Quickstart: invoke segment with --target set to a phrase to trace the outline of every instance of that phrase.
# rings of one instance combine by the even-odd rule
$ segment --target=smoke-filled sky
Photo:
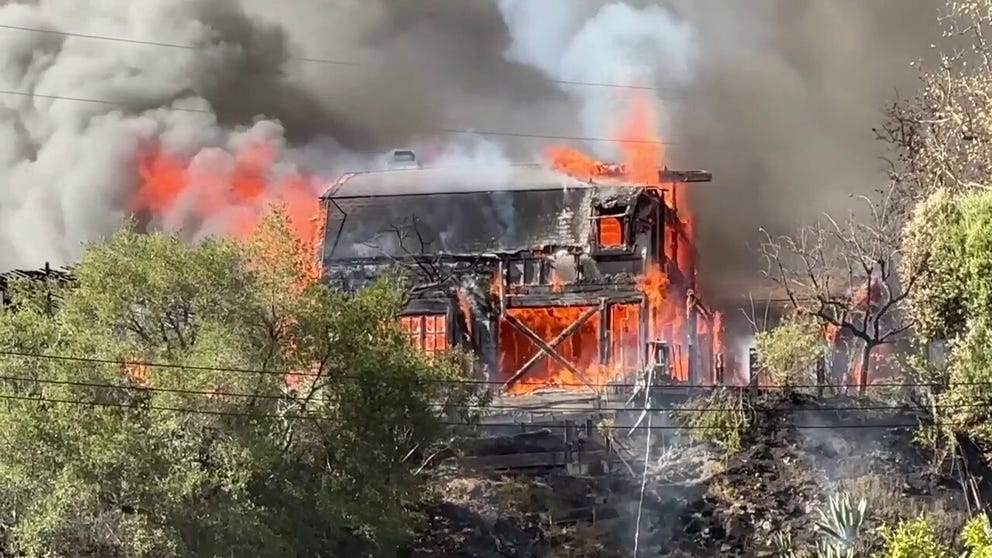
[[[136,161],[148,144],[160,144],[179,155],[192,157],[209,147],[235,148],[247,138],[260,137],[286,147],[292,156],[327,176],[368,163],[368,156],[407,145],[475,160],[502,157],[529,159],[549,140],[489,135],[489,143],[440,131],[458,129],[566,136],[609,136],[624,89],[561,84],[565,81],[631,83],[653,87],[661,105],[670,166],[705,167],[715,172],[715,183],[701,186],[694,199],[701,247],[702,278],[710,285],[752,277],[757,262],[746,246],[761,225],[784,231],[800,216],[845,207],[848,192],[867,190],[881,181],[871,129],[880,119],[880,107],[898,90],[911,94],[916,82],[910,62],[926,55],[938,35],[936,16],[941,0],[844,0],[692,0],[607,2],[594,0],[241,0],[39,0],[35,2],[0,2],[0,24],[195,46],[187,50],[0,28],[0,92],[0,141],[0,268],[71,262],[83,242],[114,231],[126,214],[126,204],[139,178]],[[608,142],[582,145],[604,157],[615,155]],[[109,101],[102,103],[49,99],[40,94]]]

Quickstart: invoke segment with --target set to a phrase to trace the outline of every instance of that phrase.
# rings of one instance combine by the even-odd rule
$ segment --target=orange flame
[[[686,343],[691,332],[687,330],[688,324],[688,308],[683,303],[695,283],[695,251],[694,224],[683,193],[684,185],[662,185],[659,171],[663,168],[665,158],[664,145],[656,133],[658,120],[654,101],[647,93],[633,96],[614,133],[623,157],[623,165],[610,165],[568,146],[555,146],[545,150],[545,156],[553,168],[582,180],[593,180],[603,184],[636,184],[660,188],[667,207],[681,215],[673,227],[666,227],[666,238],[658,254],[652,254],[652,261],[637,283],[648,304],[649,337],[666,341],[670,345],[674,377],[683,380],[687,379],[689,359]],[[708,325],[715,325],[722,332],[722,316],[719,324],[697,324],[697,328],[705,330]],[[670,276],[676,269],[680,276],[674,285]],[[664,261],[670,262],[671,268],[661,267]],[[717,342],[722,349],[722,339]],[[715,339],[721,337],[714,332]]]
[[[140,362],[125,361],[123,365],[125,373],[134,383],[140,386],[147,386],[150,380],[150,368],[147,364]]]
[[[724,315],[718,311],[714,313],[712,330],[713,340],[713,350],[715,355],[722,354],[724,351],[724,332],[725,328],[724,321]]]
[[[495,298],[500,298],[502,293],[503,279],[501,271],[497,267],[494,271],[490,285],[489,291],[491,296]]]
[[[572,147],[559,145],[546,147],[543,155],[555,170],[564,173],[581,180],[588,180],[601,179],[605,177],[616,177],[623,176],[626,172],[625,166],[606,163],[598,160],[579,150]]]
[[[579,377],[557,360],[546,355],[540,358],[523,377],[510,388],[509,392],[513,394],[529,393],[541,388],[555,386],[579,390],[589,384],[595,385],[594,377],[586,377],[598,364],[598,344],[599,316],[595,315],[554,348],[555,352],[583,374]],[[589,307],[543,307],[539,308],[508,308],[507,313],[513,316],[548,344],[563,332],[586,311]],[[507,375],[512,374],[540,350],[534,342],[521,332],[507,320],[503,319],[500,324],[500,369]]]
[[[659,185],[660,181],[659,172],[664,160],[663,145],[657,135],[657,116],[653,101],[649,96],[642,94],[633,97],[621,126],[617,134],[621,150],[624,155],[624,167],[627,180],[638,184]]]
[[[827,323],[824,327],[824,336],[825,340],[828,344],[832,346],[836,344],[841,328],[838,326],[833,324]]]
[[[556,293],[560,293],[564,292],[565,287],[566,283],[555,270],[551,270],[550,285],[552,292]]]
[[[148,149],[140,159],[138,171],[140,184],[130,203],[130,212],[160,221],[168,221],[182,215],[219,227],[218,234],[244,240],[253,234],[270,211],[278,207],[286,213],[293,232],[314,258],[307,279],[316,281],[320,275],[318,255],[322,241],[322,220],[318,195],[319,181],[314,177],[292,172],[277,173],[275,167],[284,157],[277,147],[263,141],[255,141],[232,153],[216,149],[205,150],[193,159],[186,160],[158,148]]]
[[[667,292],[669,285],[669,279],[658,264],[651,264],[645,274],[638,278],[638,288],[645,296],[651,309],[654,310],[660,309],[665,303],[667,299]]]
[[[456,294],[460,310],[463,316],[469,335],[473,335],[473,318],[472,307],[468,292],[463,288],[456,289]]]

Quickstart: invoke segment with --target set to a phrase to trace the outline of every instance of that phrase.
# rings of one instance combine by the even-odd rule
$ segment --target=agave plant
[[[817,542],[814,555],[815,558],[856,558],[856,554],[855,549],[850,547],[846,548],[836,545],[831,541],[826,541],[822,540]]]
[[[866,515],[867,501],[862,497],[855,506],[849,495],[841,493],[829,496],[826,507],[820,509],[820,519],[816,523],[816,527],[825,538],[824,545],[845,551],[852,551],[859,539]],[[839,556],[846,556],[850,554],[842,554]]]

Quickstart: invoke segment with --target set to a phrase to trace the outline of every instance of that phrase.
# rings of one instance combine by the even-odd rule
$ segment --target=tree
[[[990,414],[981,403],[987,401],[992,404],[992,272],[992,192],[981,191],[954,194],[941,189],[917,206],[906,229],[904,240],[907,263],[927,255],[930,264],[922,275],[919,286],[908,300],[907,310],[919,326],[917,332],[923,342],[947,341],[951,349],[936,397],[940,409],[940,423],[947,433],[964,432],[980,443],[992,445],[992,429],[989,425]]]
[[[463,363],[458,355],[430,358],[410,348],[395,322],[405,291],[388,277],[354,295],[303,281],[307,259],[281,215],[269,220],[249,246],[213,239],[191,248],[173,237],[123,231],[104,244],[90,245],[75,271],[75,287],[59,290],[54,312],[37,286],[17,285],[14,308],[0,313],[0,399],[0,520],[10,527],[16,549],[28,555],[119,556],[339,556],[390,555],[411,525],[407,506],[417,494],[416,470],[444,436],[471,391],[449,383],[461,375]]]
[[[756,336],[756,346],[763,369],[767,372],[774,383],[788,388],[799,385],[808,385],[815,381],[815,369],[823,360],[823,336],[820,327],[807,315],[793,315],[789,316],[774,328],[759,332]]]
[[[898,204],[907,214],[916,203],[941,189],[952,193],[988,188],[988,179],[992,170],[992,48],[986,33],[992,28],[992,0],[957,0],[948,2],[946,12],[941,19],[944,30],[944,48],[933,66],[921,66],[921,88],[918,94],[909,98],[897,98],[889,105],[885,122],[875,130],[878,137],[893,148],[889,161],[891,178],[899,187]]]
[[[900,314],[900,306],[916,285],[919,273],[907,272],[900,282],[897,269],[900,259],[899,232],[900,219],[893,206],[894,188],[889,188],[877,201],[863,195],[860,199],[866,204],[866,217],[860,218],[853,212],[842,222],[825,215],[825,222],[802,228],[798,235],[773,237],[766,232],[761,251],[767,262],[765,275],[785,293],[793,311],[799,315],[815,318],[834,334],[847,335],[859,343],[858,377],[861,393],[866,389],[873,353],[879,346],[892,342],[911,327]],[[926,257],[912,261],[921,268],[927,265]]]
[[[892,103],[887,121],[878,131],[880,137],[892,145],[891,174],[898,186],[908,220],[902,238],[905,257],[901,276],[918,275],[918,286],[905,307],[922,343],[944,342],[949,350],[942,370],[938,370],[935,400],[941,404],[938,425],[950,441],[963,434],[982,444],[992,443],[992,433],[986,425],[988,417],[980,405],[992,399],[988,367],[992,360],[988,344],[992,336],[989,306],[992,238],[989,221],[992,216],[992,198],[989,194],[992,174],[992,49],[986,34],[992,24],[992,0],[961,0],[948,3],[943,21],[946,39],[936,64],[921,73],[922,88],[918,96]],[[928,260],[924,268],[917,266],[921,260]]]

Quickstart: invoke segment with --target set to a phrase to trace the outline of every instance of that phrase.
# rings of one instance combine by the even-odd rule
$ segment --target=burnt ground
[[[796,543],[811,543],[816,535],[811,528],[821,503],[833,492],[843,491],[868,501],[868,527],[928,514],[943,540],[952,542],[967,518],[967,507],[956,475],[945,466],[935,466],[928,451],[912,440],[921,415],[908,409],[876,409],[892,404],[846,398],[822,399],[794,396],[760,396],[748,403],[752,419],[739,452],[728,453],[706,443],[694,443],[661,429],[654,437],[643,502],[638,556],[699,557],[730,556],[773,556],[771,541],[779,533],[790,534]],[[631,556],[640,491],[640,464],[633,464],[636,474],[603,478],[571,476],[563,472],[508,475],[460,471],[454,464],[437,471],[423,509],[424,523],[418,533],[411,557],[595,557]],[[630,444],[643,447],[643,437]]]

